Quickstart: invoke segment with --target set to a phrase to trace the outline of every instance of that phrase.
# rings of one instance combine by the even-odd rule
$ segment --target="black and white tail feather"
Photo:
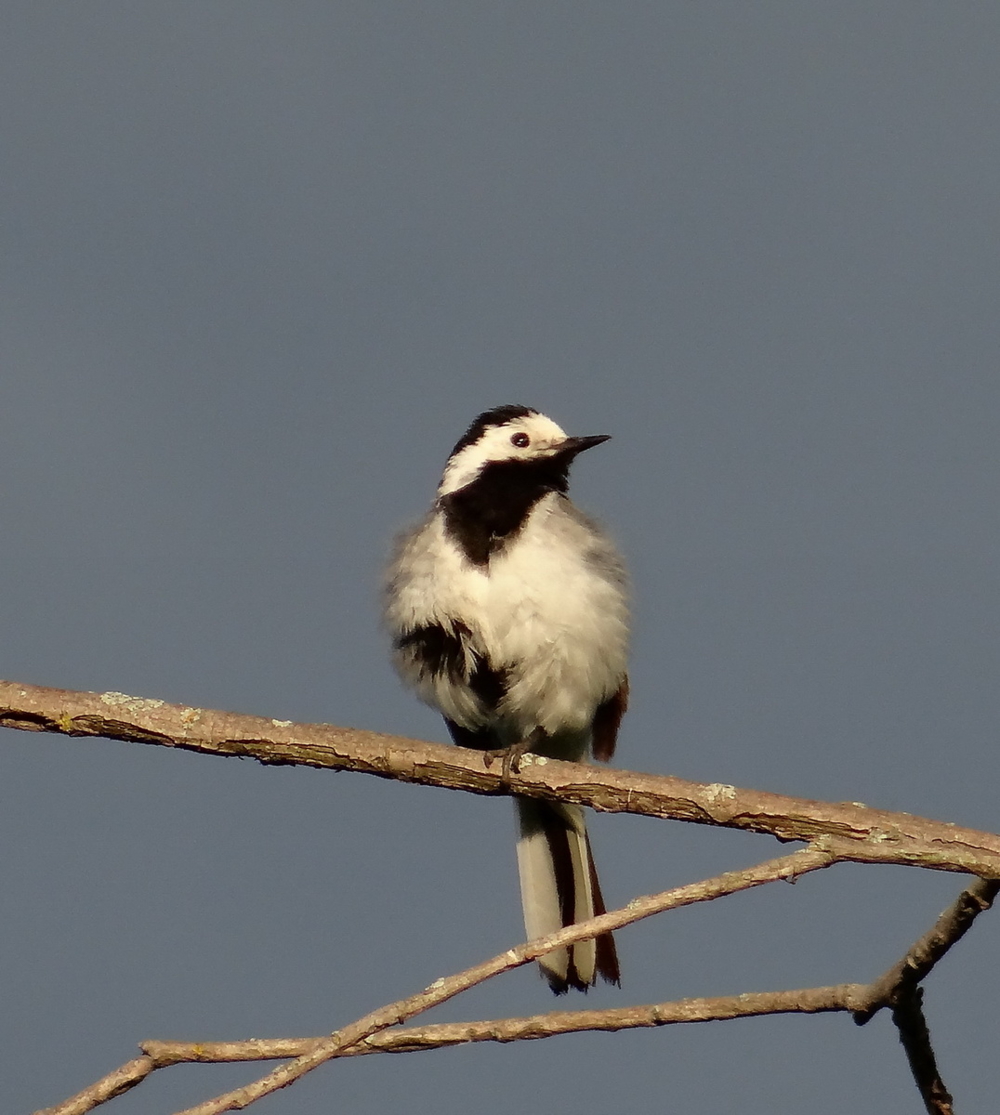
[[[606,440],[606,436],[569,438],[554,422],[528,407],[502,406],[479,415],[451,452],[430,515],[399,539],[389,570],[385,594],[385,619],[392,636],[396,669],[422,700],[440,710],[456,744],[518,758],[524,749],[553,758],[585,762],[589,752],[602,761],[610,760],[627,700],[627,581],[622,559],[610,539],[567,499],[568,470],[577,454]],[[518,861],[526,933],[533,939],[605,911],[581,807],[518,797]],[[571,987],[584,991],[600,977],[617,985],[620,971],[611,933],[549,953],[540,960],[541,971],[557,994]]]

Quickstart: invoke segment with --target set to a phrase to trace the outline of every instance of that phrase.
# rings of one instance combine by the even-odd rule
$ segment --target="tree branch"
[[[177,705],[115,693],[93,694],[0,682],[0,726],[150,743],[224,756],[250,757],[267,764],[303,764],[487,794],[512,794],[556,798],[608,812],[627,812],[768,833],[781,840],[807,840],[810,847],[755,867],[633,901],[626,907],[521,946],[376,1011],[325,1038],[200,1045],[149,1042],[144,1056],[127,1063],[73,1098],[36,1115],[81,1115],[137,1084],[155,1069],[178,1061],[292,1058],[255,1082],[190,1109],[180,1115],[214,1115],[242,1107],[281,1088],[333,1057],[431,1048],[463,1042],[525,1040],[584,1029],[610,1030],[783,1012],[850,1011],[861,1025],[882,1008],[890,1007],[918,1087],[930,1115],[951,1115],[951,1099],[938,1072],[922,1008],[919,983],[1000,891],[1000,836],[850,803],[830,804],[753,791],[528,757],[517,774],[505,776],[484,766],[481,755],[470,750],[325,725],[308,725]],[[981,875],[895,965],[870,985],[853,984],[603,1011],[554,1012],[530,1018],[388,1030],[502,971],[523,965],[557,947],[621,927],[659,912],[825,867],[842,860],[919,866]]]
[[[953,1115],[952,1098],[941,1078],[931,1043],[929,1031],[922,1007],[923,988],[911,987],[900,993],[893,1000],[892,1015],[914,1079],[929,1115]]]
[[[989,909],[1000,889],[1000,882],[993,880],[978,880],[959,895],[953,904],[943,911],[931,929],[915,942],[902,958],[869,986],[867,1002],[861,1010],[855,1010],[855,1021],[860,1025],[866,1024],[877,1011],[893,1004],[898,995],[907,993],[917,986],[955,943],[963,937],[979,914]]]
[[[824,836],[845,841],[840,858],[861,862],[909,865],[1000,878],[1000,836],[908,815],[868,808],[856,803],[826,803],[715,784],[706,785],[674,778],[536,758],[522,762],[520,772],[504,779],[498,767],[486,768],[479,752],[360,730],[305,724],[171,704],[114,693],[96,694],[0,682],[0,726],[76,736],[95,736],[181,748],[207,754],[252,758],[267,764],[296,764],[366,773],[397,780],[480,793],[556,798],[607,812],[623,812],[767,833],[781,840],[813,841]]]
[[[397,1025],[501,973],[527,964],[553,949],[620,928],[666,910],[711,900],[778,880],[792,880],[801,875],[828,867],[838,859],[833,847],[808,847],[758,865],[633,900],[626,906],[515,947],[487,961],[449,977],[439,979],[420,992],[379,1009],[324,1038],[315,1040],[308,1048],[261,1079],[189,1109],[179,1115],[215,1115],[242,1107],[293,1082],[314,1068],[380,1032]],[[142,1080],[141,1076],[110,1093],[107,1089],[113,1073],[63,1103],[38,1111],[34,1115],[81,1115]]]
[[[939,1075],[922,1010],[919,983],[967,931],[977,916],[990,907],[1000,883],[980,880],[963,892],[901,959],[872,983],[753,993],[713,998],[695,998],[657,1004],[600,1010],[558,1011],[527,1017],[388,1029],[392,1022],[329,1053],[324,1059],[380,1053],[412,1052],[475,1042],[532,1040],[581,1031],[609,1031],[786,1013],[850,1012],[863,1025],[879,1010],[890,1006],[914,1077],[930,1115],[952,1115],[951,1098]],[[519,947],[446,981],[440,980],[420,994],[444,995],[406,1015],[411,1017],[466,988],[453,989],[455,980],[481,973],[469,986],[538,957],[556,942],[584,939],[668,909],[707,900],[778,879],[788,879],[829,865],[838,858],[835,849],[807,849],[751,868],[636,900],[624,908]],[[364,1024],[364,1019],[328,1038],[290,1038],[208,1043],[148,1041],[140,1045],[145,1056],[128,1063],[63,1103],[34,1115],[82,1115],[141,1082],[152,1070],[181,1063],[209,1063],[297,1058],[298,1062],[330,1049],[331,1042]],[[395,1010],[403,1014],[400,1002],[368,1016],[368,1020]],[[260,1096],[241,1096],[239,1089],[228,1098],[238,1097],[242,1107]],[[191,1112],[228,1110],[201,1105]]]
[[[620,1030],[733,1019],[783,1013],[813,1013],[850,1011],[850,1004],[866,990],[865,985],[847,984],[835,986],[755,993],[709,998],[691,998],[655,1004],[600,1010],[555,1011],[527,1017],[438,1024],[381,1031],[344,1050],[338,1056],[345,1057],[381,1053],[406,1053],[473,1043],[536,1040],[578,1032],[616,1032]],[[319,1038],[295,1038],[206,1043],[147,1041],[140,1046],[157,1068],[182,1063],[213,1063],[275,1059],[302,1056],[314,1048]]]
[[[153,1058],[147,1055],[130,1061],[116,1069],[87,1088],[52,1108],[38,1110],[35,1115],[83,1115],[109,1100],[121,1095],[137,1085],[159,1066]]]
[[[742,871],[726,873],[708,880],[669,890],[661,894],[633,900],[626,907],[568,927],[510,950],[484,963],[447,978],[438,980],[420,993],[379,1009],[323,1040],[311,1051],[280,1066],[259,1080],[186,1110],[178,1115],[216,1115],[245,1106],[286,1086],[354,1044],[380,1031],[407,1020],[502,972],[521,966],[559,947],[613,930],[665,910],[709,900],[780,879],[787,879],[831,865],[837,857],[830,849],[810,847]]]
[[[889,1006],[915,1082],[929,1115],[953,1115],[952,1098],[944,1084],[937,1065],[922,1004],[923,991],[918,985],[955,943],[963,937],[979,914],[990,908],[1000,888],[1000,882],[980,879],[960,894],[954,903],[940,915],[934,926],[913,945],[902,958],[866,989],[864,1008],[853,1013],[858,1025],[866,1024],[879,1009]]]

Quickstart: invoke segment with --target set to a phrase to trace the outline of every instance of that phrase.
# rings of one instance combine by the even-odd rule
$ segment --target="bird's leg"
[[[484,752],[484,765],[489,768],[495,759],[502,759],[502,780],[508,780],[512,772],[519,773],[520,763],[524,754],[533,750],[535,745],[544,739],[545,733],[542,728],[537,727],[526,737],[504,748],[488,750]]]

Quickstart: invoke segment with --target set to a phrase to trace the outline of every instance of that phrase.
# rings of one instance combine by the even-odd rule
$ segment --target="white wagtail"
[[[568,471],[576,455],[607,440],[607,436],[569,437],[556,423],[531,408],[510,405],[494,408],[477,417],[450,454],[430,515],[399,539],[389,570],[385,594],[386,622],[393,638],[395,667],[420,698],[441,711],[455,744],[503,755],[506,769],[516,766],[525,750],[563,760],[584,761],[589,748],[599,760],[610,760],[627,700],[627,582],[622,560],[612,541],[567,499]],[[533,939],[605,911],[581,807],[533,798],[516,798],[519,823],[518,860],[526,933]],[[620,982],[614,938],[609,934],[551,952],[539,960],[542,972],[557,995],[572,987],[585,991],[600,975],[610,983]]]

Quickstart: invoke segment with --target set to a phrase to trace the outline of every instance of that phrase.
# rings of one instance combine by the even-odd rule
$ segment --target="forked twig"
[[[956,901],[941,914],[933,927],[914,944],[901,959],[869,986],[865,1008],[855,1012],[855,1021],[862,1026],[880,1009],[889,1007],[915,1081],[929,1115],[953,1115],[952,1098],[944,1084],[937,1065],[922,1004],[923,991],[919,984],[951,947],[963,937],[979,914],[990,908],[1000,888],[1000,881],[980,879],[960,894]]]

